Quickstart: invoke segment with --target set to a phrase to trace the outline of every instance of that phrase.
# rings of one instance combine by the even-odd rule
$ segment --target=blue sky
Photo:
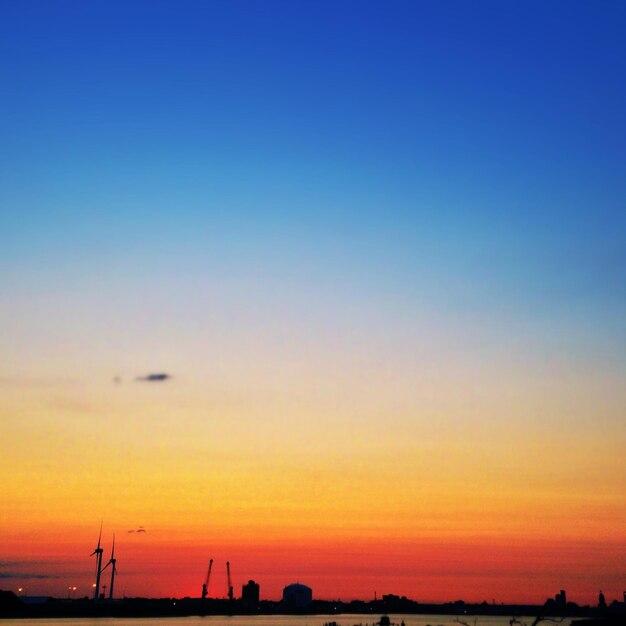
[[[625,10],[621,2],[481,3],[443,2],[275,2],[133,2],[4,3],[1,29],[4,94],[0,107],[2,137],[2,274],[11,289],[24,290],[84,283],[96,275],[115,300],[124,281],[139,295],[147,280],[175,287],[185,274],[220,268],[231,278],[252,272],[262,281],[288,274],[283,286],[288,301],[291,283],[331,284],[324,297],[344,300],[346,285],[358,285],[376,301],[376,292],[408,293],[408,310],[422,297],[443,307],[520,314],[558,326],[572,318],[580,333],[596,322],[623,346],[625,235],[624,116]]]

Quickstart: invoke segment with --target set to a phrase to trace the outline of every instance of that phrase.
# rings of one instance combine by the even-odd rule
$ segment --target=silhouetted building
[[[260,589],[259,584],[252,580],[249,580],[248,583],[242,586],[242,603],[246,609],[255,609],[259,606],[260,593]]]
[[[382,604],[385,612],[401,612],[409,610],[414,603],[405,596],[399,596],[395,594],[384,594],[382,597]]]
[[[607,606],[605,597],[602,591],[600,591],[599,595],[598,604],[598,608],[602,609],[606,609]]]
[[[285,587],[283,591],[283,602],[288,608],[302,609],[307,608],[312,602],[312,589],[305,585],[299,583],[295,583]]]
[[[560,590],[560,592],[559,593],[555,595],[555,604],[556,608],[561,609],[565,609],[567,604],[566,598],[566,594],[565,590]]]
[[[400,596],[393,594],[384,594],[382,597],[383,602],[389,603],[393,603],[398,601],[400,600]]]

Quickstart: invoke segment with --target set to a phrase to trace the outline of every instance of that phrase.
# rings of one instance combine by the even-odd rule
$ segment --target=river
[[[334,622],[340,626],[373,626],[380,616],[357,614],[346,614],[342,615],[317,615],[295,616],[284,615],[240,616],[171,617],[155,618],[49,618],[30,620],[30,622],[40,626],[48,624],[56,626],[96,626],[132,624],[134,626],[304,626],[323,626],[327,623]],[[509,626],[511,616],[462,616],[440,615],[412,615],[390,614],[391,623],[398,625],[403,621],[406,626],[459,626],[463,623],[469,626]],[[0,626],[24,626],[29,621],[21,619],[0,620]],[[528,626],[532,624],[533,618],[517,617],[521,622],[525,622]],[[569,624],[569,620],[565,620],[563,624]]]

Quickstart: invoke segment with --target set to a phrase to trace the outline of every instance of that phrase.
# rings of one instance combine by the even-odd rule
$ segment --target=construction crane
[[[233,599],[233,588],[231,580],[230,565],[230,564],[227,560],[226,566],[227,570],[228,588],[228,598],[231,602]]]
[[[202,598],[203,600],[207,597],[208,593],[208,589],[211,573],[213,563],[213,559],[211,559],[209,564],[207,573],[205,581],[202,587]]]

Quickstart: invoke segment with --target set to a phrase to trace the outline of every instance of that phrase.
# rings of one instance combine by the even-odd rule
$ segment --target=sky
[[[106,560],[115,533],[120,596],[199,596],[209,559],[216,560],[209,596],[226,596],[225,562],[230,560],[236,595],[249,578],[260,582],[262,598],[278,599],[284,586],[297,580],[312,587],[315,597],[348,600],[394,592],[421,601],[542,602],[563,588],[580,604],[621,597],[626,584],[626,386],[626,81],[626,5],[621,2],[305,1],[32,1],[0,5],[0,355],[0,587],[30,595],[91,594],[94,550],[101,521]],[[168,373],[165,381],[137,380],[152,373]]]

